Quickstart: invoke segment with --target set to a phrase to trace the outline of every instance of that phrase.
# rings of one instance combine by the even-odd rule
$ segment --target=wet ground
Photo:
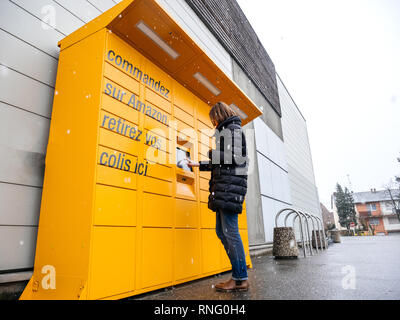
[[[230,278],[230,272],[217,276],[210,277],[152,293],[134,297],[134,299],[149,299],[160,300],[167,299],[178,300],[182,299],[197,300],[264,299],[360,299],[400,299],[400,233],[387,236],[363,237],[342,237],[342,243],[330,245],[328,249],[321,253],[305,258],[300,257],[294,260],[276,260],[270,256],[264,256],[252,258],[253,266],[248,272],[251,287],[247,293],[224,293],[216,292],[212,285]]]

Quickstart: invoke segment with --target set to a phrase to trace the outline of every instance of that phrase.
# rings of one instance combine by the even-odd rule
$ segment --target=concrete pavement
[[[134,299],[145,300],[152,299],[156,300],[171,299],[218,300],[241,299],[271,299],[275,300],[286,299],[308,299],[400,299],[400,233],[387,236],[342,237],[342,243],[330,245],[324,252],[310,257],[291,260],[276,260],[270,256],[263,256],[252,258],[254,268],[248,270],[251,287],[247,293],[224,293],[216,292],[212,285],[216,283],[230,279],[230,272],[217,276],[209,277],[167,289],[131,298]]]

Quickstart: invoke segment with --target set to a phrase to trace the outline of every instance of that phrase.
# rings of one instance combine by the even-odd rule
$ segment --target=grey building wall
[[[34,257],[44,171],[44,161],[46,152],[59,53],[57,42],[120,1],[110,0],[34,0],[0,0],[0,173],[0,271],[32,268]],[[55,14],[54,26],[52,19],[47,19],[51,13]]]
[[[315,214],[321,217],[321,210],[318,193],[315,181],[314,171],[310,145],[309,140],[306,121],[282,81],[278,75],[278,88],[282,111],[282,124],[287,164],[287,169],[289,177],[292,202],[293,206],[308,213]]]

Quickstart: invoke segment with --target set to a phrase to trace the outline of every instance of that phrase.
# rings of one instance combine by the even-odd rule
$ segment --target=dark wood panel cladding
[[[272,61],[240,7],[235,0],[185,0],[189,5],[241,67],[273,107],[277,113],[281,116],[281,111],[278,92],[275,69],[274,65]]]

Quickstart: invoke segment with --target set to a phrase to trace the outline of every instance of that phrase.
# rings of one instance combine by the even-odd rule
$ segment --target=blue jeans
[[[216,211],[216,233],[218,237],[221,241],[230,260],[232,267],[232,280],[246,280],[248,279],[246,262],[244,249],[242,241],[239,233],[238,222],[238,214],[232,214],[228,213],[226,214],[221,210]]]

